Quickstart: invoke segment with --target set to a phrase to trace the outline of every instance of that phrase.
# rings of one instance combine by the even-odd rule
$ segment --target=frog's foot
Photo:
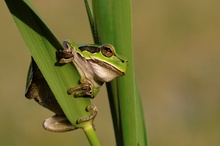
[[[66,49],[62,50],[58,50],[60,51],[58,52],[57,53],[59,57],[60,58],[59,63],[68,63],[72,61],[74,57],[74,55],[72,53],[72,49]]]
[[[91,84],[87,82],[84,83],[76,87],[72,88],[70,88],[67,90],[68,94],[74,94],[75,97],[85,97],[94,98],[94,96],[92,94]]]
[[[45,129],[49,131],[56,132],[65,132],[77,129],[77,128],[72,125],[68,119],[64,116],[54,115],[54,116],[47,119],[43,122],[43,125],[44,129]]]
[[[98,111],[96,106],[94,105],[90,105],[88,106],[87,106],[86,110],[89,111],[93,110],[93,112],[89,117],[85,117],[77,119],[77,122],[78,124],[84,122],[92,120],[94,120],[94,119],[96,116]]]

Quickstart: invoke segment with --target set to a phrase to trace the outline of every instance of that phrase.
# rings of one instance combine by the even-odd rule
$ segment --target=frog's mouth
[[[101,66],[113,71],[114,72],[118,74],[118,76],[126,75],[124,74],[126,73],[113,66],[108,64],[108,63],[95,59],[89,59],[88,61],[99,65],[100,66]]]

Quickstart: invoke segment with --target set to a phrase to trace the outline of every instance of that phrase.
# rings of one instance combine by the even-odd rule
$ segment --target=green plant
[[[115,130],[117,145],[147,145],[145,126],[143,115],[143,111],[141,103],[141,98],[139,94],[135,79],[132,49],[131,17],[131,5],[130,0],[105,0],[107,1],[99,0],[92,0],[93,11],[90,11],[87,1],[85,1],[94,38],[95,43],[110,43],[114,45],[118,52],[127,57],[129,61],[129,66],[126,77],[119,78],[107,84],[109,98]],[[79,77],[78,73],[73,66],[69,64],[62,66],[55,66],[56,58],[55,52],[61,48],[60,44],[44,23],[36,12],[31,4],[28,0],[20,1],[22,0],[5,0],[12,15],[34,59],[38,65],[55,96],[60,105],[68,118],[75,127],[82,128],[86,134],[89,140],[91,145],[100,145],[100,144],[92,126],[92,121],[86,122],[79,124],[75,122],[78,118],[84,117],[88,117],[92,111],[86,111],[86,107],[91,104],[90,100],[85,98],[73,98],[65,92],[70,87],[76,86],[78,83]]]
[[[132,35],[131,26],[132,28],[131,11],[131,0],[105,0],[107,1],[99,0],[92,0],[93,12],[93,21],[90,21],[91,26],[94,26],[93,31],[94,40],[98,43],[110,43],[114,45],[118,52],[124,55],[128,58],[129,64],[126,76],[118,78],[111,82],[107,84],[109,98],[111,110],[112,115],[113,119],[117,145],[126,145],[124,146],[132,145],[130,146],[139,145],[147,145],[145,121],[144,122],[143,110],[141,100],[138,89],[135,77],[134,65],[133,56]],[[92,15],[88,13],[90,18]]]

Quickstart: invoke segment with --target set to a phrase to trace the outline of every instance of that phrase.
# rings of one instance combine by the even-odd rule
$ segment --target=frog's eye
[[[100,50],[101,48],[101,52],[104,56],[109,57],[110,57],[114,55],[114,48],[112,46],[108,45],[105,45],[101,46]]]
[[[63,46],[66,48],[64,49],[68,49],[72,48],[70,43],[69,42],[65,40],[63,43]]]

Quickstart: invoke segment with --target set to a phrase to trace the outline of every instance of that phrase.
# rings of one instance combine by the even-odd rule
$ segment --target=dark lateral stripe
[[[78,48],[82,51],[87,51],[91,53],[96,53],[100,52],[100,48],[99,47],[91,46],[81,46]]]

